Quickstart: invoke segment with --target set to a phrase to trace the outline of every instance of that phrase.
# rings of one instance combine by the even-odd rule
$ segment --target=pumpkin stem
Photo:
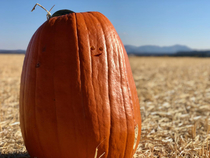
[[[55,5],[53,5],[53,6],[49,11],[43,7],[43,6],[38,3],[37,2],[31,11],[32,13],[33,9],[34,11],[37,5],[44,9],[47,13],[46,17],[47,15],[47,19],[51,18],[52,16],[50,12],[53,8]]]

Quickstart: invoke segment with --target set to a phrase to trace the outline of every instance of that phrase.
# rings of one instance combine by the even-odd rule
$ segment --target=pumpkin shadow
[[[0,151],[0,158],[30,158],[29,154],[27,153],[16,153],[2,154]]]

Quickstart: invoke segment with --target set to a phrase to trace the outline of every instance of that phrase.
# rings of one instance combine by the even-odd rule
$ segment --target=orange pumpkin
[[[22,72],[20,91],[20,124],[22,133],[26,147],[31,157],[44,158],[94,158],[96,147],[98,150],[98,155],[104,154],[102,158],[131,158],[134,154],[140,140],[141,126],[140,106],[135,85],[126,51],[116,31],[111,23],[105,16],[98,12],[69,13],[69,14],[52,17],[42,24],[31,39],[27,49]]]

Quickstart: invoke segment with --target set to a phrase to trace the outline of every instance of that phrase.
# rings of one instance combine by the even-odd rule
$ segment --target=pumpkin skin
[[[136,89],[126,51],[116,31],[111,23],[105,16],[98,12],[85,12],[83,13],[72,13],[56,17],[52,17],[40,26],[31,39],[27,49],[22,71],[20,90],[20,125],[25,145],[31,157],[44,158],[94,158],[96,149],[98,146],[98,156],[104,153],[103,158],[132,158],[137,148],[140,139],[141,129],[141,124],[140,107]],[[134,147],[135,141],[135,128],[138,129],[136,145]]]

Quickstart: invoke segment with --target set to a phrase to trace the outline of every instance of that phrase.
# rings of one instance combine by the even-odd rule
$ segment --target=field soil
[[[138,149],[134,156],[135,158],[154,157],[170,157],[174,158],[185,157],[210,157],[210,97],[210,58],[186,58],[164,57],[135,57],[133,56],[129,58],[140,101],[142,121],[142,134]],[[19,124],[19,87],[24,55],[0,55],[0,158],[9,157],[20,157],[24,158],[28,157],[21,134]]]

